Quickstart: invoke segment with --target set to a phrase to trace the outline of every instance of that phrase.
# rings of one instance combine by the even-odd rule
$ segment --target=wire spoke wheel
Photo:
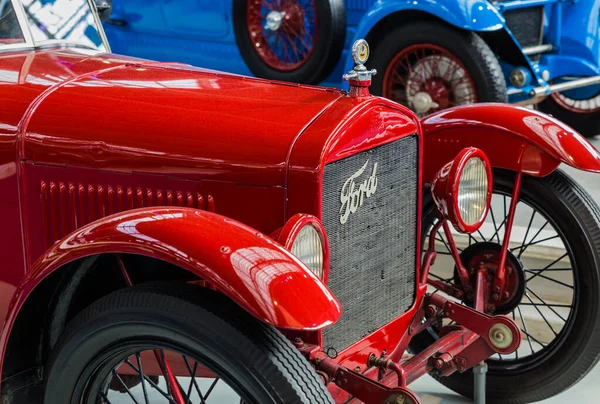
[[[476,89],[475,84],[467,69],[457,57],[445,49],[436,45],[423,43],[410,46],[404,49],[395,56],[385,71],[383,81],[383,96],[391,99],[413,109],[421,117],[433,112],[454,106],[470,104],[477,102]]]
[[[262,0],[249,2],[247,12],[247,21],[248,33],[254,45],[254,49],[264,63],[274,69],[281,71],[291,71],[299,68],[308,61],[314,49],[318,33],[318,27],[317,10],[315,0]]]
[[[98,366],[85,384],[89,387],[85,394],[93,402],[105,404],[130,403],[148,404],[153,403],[201,403],[205,404],[225,402],[240,403],[244,402],[240,394],[223,379],[206,366],[200,361],[188,355],[164,347],[162,343],[150,344],[145,343],[140,345],[135,344],[124,351],[120,350]]]
[[[73,319],[63,334],[46,366],[44,402],[72,404],[137,404],[286,403],[331,403],[331,396],[309,363],[278,330],[257,320],[221,294],[197,286],[176,282],[134,286],[116,291],[93,303]]]
[[[485,41],[476,33],[459,29],[440,21],[430,20],[405,21],[386,32],[375,46],[368,67],[377,69],[379,73],[372,78],[371,93],[389,98],[410,108],[420,117],[451,107],[480,102],[507,102],[506,84],[502,70],[495,54]]]
[[[486,310],[489,314],[505,314],[512,318],[520,327],[523,335],[523,341],[519,349],[510,355],[497,355],[488,360],[490,369],[525,365],[543,355],[546,349],[551,349],[554,342],[562,337],[572,317],[577,292],[574,274],[575,269],[571,259],[572,251],[564,237],[545,213],[529,201],[520,199],[515,212],[515,221],[511,234],[507,264],[508,270],[508,285],[504,297],[497,306],[502,306],[502,302],[508,303],[509,308],[504,310],[489,306]],[[453,234],[464,265],[469,269],[475,269],[480,262],[488,257],[492,266],[497,258],[496,252],[500,251],[506,228],[507,213],[512,200],[509,191],[494,191],[489,214],[480,230],[471,235]],[[461,287],[454,272],[454,265],[450,255],[450,247],[442,230],[436,234],[436,247],[440,257],[431,269],[430,276],[456,287]],[[430,292],[438,291],[430,286]],[[467,300],[461,303],[471,304]]]
[[[579,100],[570,98],[563,94],[557,92],[550,95],[553,100],[560,106],[566,110],[574,113],[585,114],[589,114],[596,113],[600,112],[600,94],[588,99]]]
[[[560,93],[559,92],[553,93],[536,106],[539,110],[548,114],[565,123],[573,128],[585,137],[592,137],[600,134],[600,93],[584,88],[580,90],[572,90]],[[558,82],[566,82],[564,78]],[[580,94],[576,91],[582,91]]]
[[[488,273],[485,312],[491,315],[506,315],[513,319],[522,331],[522,342],[517,351],[509,355],[496,355],[489,358],[486,386],[486,397],[495,402],[517,403],[536,402],[560,393],[576,383],[596,365],[600,354],[600,311],[599,307],[600,285],[600,231],[600,212],[589,195],[576,183],[559,169],[543,178],[523,175],[506,257],[505,270],[506,281],[503,293],[494,296],[491,285],[498,268],[516,174],[507,170],[493,169],[493,194],[491,208],[480,230],[469,235],[453,233],[452,237],[456,244],[462,264],[472,276],[472,287],[478,268],[485,267]],[[430,293],[445,293],[431,288],[435,284],[441,289],[443,281],[455,289],[450,289],[445,285],[444,290],[461,298],[450,298],[469,307],[473,305],[473,294],[463,292],[455,268],[455,263],[449,251],[451,244],[445,234],[437,232],[435,243],[438,256],[430,271]],[[433,378],[460,394],[472,398],[474,394],[473,372],[454,373],[446,378],[432,371]],[[439,338],[440,329],[451,322],[444,320],[423,331],[411,340],[410,349],[415,353],[422,352]],[[429,193],[424,198],[423,225],[423,242],[427,241],[428,232],[437,220],[437,213]]]

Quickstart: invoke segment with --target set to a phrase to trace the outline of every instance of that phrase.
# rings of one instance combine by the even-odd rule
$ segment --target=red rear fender
[[[328,288],[304,265],[280,245],[261,233],[236,221],[213,213],[187,208],[143,208],[109,216],[81,228],[57,243],[43,256],[38,260],[20,288],[8,318],[14,320],[16,313],[39,283],[55,270],[76,259],[102,253],[126,253],[150,256],[179,266],[210,282],[246,310],[260,320],[281,328],[309,330],[319,329],[335,322],[341,314],[340,305]]]
[[[526,173],[533,176],[546,176],[557,168],[561,162],[585,171],[600,172],[600,153],[583,137],[567,125],[549,116],[530,109],[503,104],[477,104],[445,110],[431,115],[422,120],[422,127],[424,135],[424,182],[430,182],[437,171],[446,163],[455,157],[457,153],[465,147],[477,147],[485,152],[493,166]]]

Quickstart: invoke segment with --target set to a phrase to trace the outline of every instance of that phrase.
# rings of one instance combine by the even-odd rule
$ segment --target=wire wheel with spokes
[[[219,403],[226,402],[237,403],[244,402],[244,398],[231,385],[212,371],[201,362],[187,355],[173,350],[160,341],[139,341],[128,344],[128,350],[115,352],[107,352],[105,358],[101,357],[86,384],[83,396],[96,397],[96,401],[103,404],[132,403],[146,404],[155,403]]]
[[[235,33],[239,51],[252,72],[259,77],[312,84],[319,82],[329,74],[339,59],[344,44],[345,30],[345,8],[342,0],[233,0],[233,16]]]
[[[507,283],[503,295],[487,301],[486,310],[489,314],[506,314],[522,328],[523,340],[518,350],[509,355],[495,355],[487,361],[489,367],[487,390],[489,400],[507,402],[531,402],[555,395],[574,384],[594,366],[600,352],[600,314],[598,296],[600,289],[600,261],[598,255],[600,244],[600,212],[582,188],[558,170],[544,179],[524,176],[515,213],[505,267]],[[483,264],[488,270],[492,282],[502,249],[514,182],[514,173],[495,169],[493,198],[489,214],[481,228],[471,235],[452,234],[465,269],[474,273]],[[430,279],[443,282],[456,288],[461,289],[450,253],[450,242],[441,231],[435,236],[438,258],[430,273]],[[468,397],[473,397],[472,373],[466,372],[445,378],[435,377],[452,389]],[[449,324],[445,323],[427,329],[412,341],[411,350],[420,351],[437,339],[439,328]],[[426,236],[438,217],[432,204],[424,203],[423,230]],[[472,297],[465,293],[460,303],[470,305]],[[431,293],[443,293],[430,286]]]
[[[475,33],[461,30],[438,21],[416,21],[403,24],[384,34],[381,40],[374,47],[373,55],[369,64],[380,73],[373,78],[371,89],[374,94],[389,98],[414,110],[419,117],[447,108],[479,102],[505,102],[507,98],[505,80],[497,58],[487,44]]]
[[[332,401],[327,390],[310,365],[284,336],[271,326],[259,322],[223,296],[203,288],[184,284],[175,286],[158,285],[133,287],[113,293],[93,304],[73,319],[62,335],[47,366],[45,393],[45,403],[135,404],[163,403],[173,404],[248,403],[327,403]]]
[[[398,53],[390,63],[384,73],[382,95],[404,105],[411,107],[420,116],[451,107],[476,103],[477,99],[475,84],[468,71],[461,61],[445,49],[436,45],[423,43],[410,46]]]
[[[262,60],[273,69],[285,71],[293,70],[306,63],[313,51],[318,33],[318,29],[315,0],[264,0],[249,2],[247,18],[249,35],[254,39],[256,51]]]
[[[574,91],[581,91],[590,92],[585,89],[579,89],[568,92],[560,93],[553,93],[537,106],[540,110],[553,116],[571,126],[583,135],[587,137],[592,137],[600,134],[600,93],[585,94],[584,98],[575,98],[569,95]]]

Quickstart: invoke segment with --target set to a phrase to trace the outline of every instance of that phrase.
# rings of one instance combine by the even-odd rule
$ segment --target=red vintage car
[[[95,8],[86,0],[0,0],[0,197],[2,211],[0,290],[0,358],[2,403],[207,403],[214,402],[277,403],[419,403],[409,384],[427,373],[466,397],[479,396],[487,368],[487,399],[509,403],[530,402],[553,396],[575,384],[597,363],[600,350],[600,210],[582,188],[557,167],[562,163],[587,171],[600,172],[600,154],[573,129],[539,112],[507,105],[482,104],[446,110],[419,120],[410,110],[391,101],[369,95],[368,44],[359,40],[352,51],[357,65],[348,75],[350,92],[235,76],[173,63],[158,63],[111,55]]]

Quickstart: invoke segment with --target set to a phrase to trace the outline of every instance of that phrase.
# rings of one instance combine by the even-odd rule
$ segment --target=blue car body
[[[505,46],[513,56],[510,61],[500,58],[499,62],[505,74],[510,102],[524,101],[533,88],[547,87],[549,82],[564,77],[600,76],[600,0],[508,0],[491,2],[480,0],[346,0],[346,36],[344,49],[337,65],[321,85],[343,87],[342,74],[352,68],[353,63],[348,50],[356,39],[367,38],[373,47],[377,47],[376,27],[387,20],[417,12],[442,20],[455,27],[483,34],[488,33],[500,34]],[[234,33],[232,13],[233,0],[114,0],[111,20],[105,24],[105,29],[114,52],[156,60],[177,61],[212,69],[247,75],[252,75],[238,49]],[[543,6],[542,28],[529,42],[553,46],[551,50],[533,55],[527,52],[535,46],[528,43],[527,33],[515,23],[519,31],[510,28],[511,20],[510,13]],[[595,84],[567,91],[570,98],[587,99],[600,91],[600,85]],[[517,66],[526,71],[527,83],[519,88],[510,85],[510,74]],[[526,20],[519,23],[527,31]]]

